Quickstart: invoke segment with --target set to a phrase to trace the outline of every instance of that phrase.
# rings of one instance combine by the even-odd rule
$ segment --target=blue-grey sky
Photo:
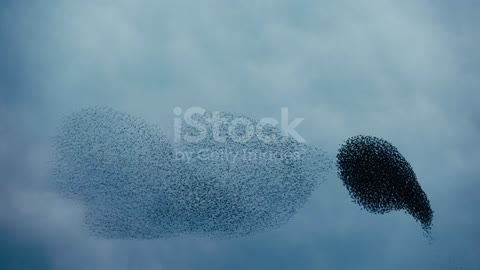
[[[374,269],[478,269],[480,226],[477,208],[480,204],[479,162],[480,106],[479,2],[475,1],[325,1],[91,1],[7,1],[0,2],[0,269]],[[92,240],[82,225],[83,206],[61,198],[48,189],[51,158],[51,138],[62,116],[82,108],[96,105],[108,106],[146,119],[169,131],[173,121],[173,108],[195,106],[244,114],[253,118],[280,117],[280,107],[289,107],[291,116],[305,118],[298,130],[308,143],[321,147],[334,157],[340,144],[349,137],[360,134],[379,136],[393,143],[410,162],[435,211],[432,243],[423,237],[420,225],[403,212],[378,215],[369,214],[353,203],[334,171],[291,222],[277,230],[245,238],[226,240],[187,237],[144,241]]]

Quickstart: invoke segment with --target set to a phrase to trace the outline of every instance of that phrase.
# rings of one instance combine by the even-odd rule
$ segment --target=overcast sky
[[[478,1],[337,1],[89,1],[6,1],[0,6],[0,269],[368,269],[478,269],[480,219],[477,208],[480,204],[479,161],[480,109],[480,56],[478,52],[480,19]],[[340,144],[349,137],[361,134],[381,137],[393,143],[412,165],[434,211],[433,242],[423,237],[420,225],[403,212],[375,215],[363,211],[351,199],[334,172],[319,187],[302,210],[289,223],[277,230],[249,237],[230,240],[186,237],[143,241],[93,240],[82,226],[83,206],[61,198],[48,188],[51,160],[51,138],[63,115],[94,105],[108,106],[143,118],[169,132],[173,122],[173,108],[194,106],[243,114],[253,118],[280,117],[280,107],[288,107],[291,117],[305,118],[298,130],[309,143],[320,147],[334,157]]]

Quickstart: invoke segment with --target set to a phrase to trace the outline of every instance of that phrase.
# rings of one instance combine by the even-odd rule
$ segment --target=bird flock
[[[395,210],[404,210],[411,215],[422,224],[423,229],[427,232],[431,229],[433,216],[433,212],[428,199],[418,182],[415,174],[411,166],[399,152],[395,146],[385,140],[371,136],[357,136],[349,139],[340,148],[337,155],[337,159],[338,175],[349,192],[354,201],[369,212],[383,214]]]
[[[85,223],[94,236],[115,239],[146,239],[167,237],[189,234],[219,238],[238,237],[278,227],[290,219],[308,199],[317,185],[325,179],[325,174],[334,164],[320,149],[296,141],[283,135],[278,128],[264,128],[265,135],[273,135],[281,139],[267,144],[255,137],[245,142],[237,142],[228,137],[222,143],[211,136],[197,142],[182,141],[175,144],[165,136],[161,129],[138,118],[109,108],[95,107],[81,110],[64,118],[54,139],[56,163],[55,176],[57,190],[66,197],[80,201],[86,205]],[[203,124],[210,136],[214,128],[210,120],[213,113],[208,112],[194,119]],[[182,131],[182,137],[195,135],[198,129],[186,126]],[[221,112],[221,117],[229,121],[240,116]],[[221,134],[228,134],[228,129],[225,125],[217,131]]]
[[[331,159],[319,148],[299,142],[285,135],[276,127],[266,126],[262,134],[278,139],[268,142],[254,136],[245,142],[232,139],[228,128],[212,121],[220,116],[227,123],[239,118],[246,119],[255,125],[260,122],[242,116],[229,113],[209,112],[197,115],[194,120],[201,124],[204,130],[194,126],[186,126],[176,132],[181,140],[171,141],[160,128],[141,119],[110,108],[92,107],[70,114],[63,119],[54,140],[56,165],[54,171],[55,189],[65,197],[79,201],[86,206],[85,224],[95,237],[114,239],[147,239],[169,237],[187,234],[220,238],[238,237],[276,228],[288,221],[303,206],[317,186],[325,180],[326,174],[334,165]],[[393,145],[382,139],[370,136],[357,136],[347,140],[338,151],[337,162],[338,175],[355,202],[368,211],[381,214],[394,210],[404,210],[421,223],[425,231],[431,230],[433,214],[428,198],[419,185],[412,167]],[[198,137],[200,131],[205,131],[207,135],[195,141],[183,139]],[[218,141],[218,136],[225,138]]]

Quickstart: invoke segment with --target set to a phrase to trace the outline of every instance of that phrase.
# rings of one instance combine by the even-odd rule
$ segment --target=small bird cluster
[[[433,213],[428,199],[418,182],[415,174],[411,166],[393,145],[382,139],[370,136],[363,136],[361,135],[350,138],[341,147],[337,155],[337,162],[338,174],[349,192],[353,200],[369,212],[382,214],[394,210],[404,210],[411,215],[422,224],[422,228],[428,233],[432,225]]]
[[[159,128],[140,119],[112,109],[95,107],[81,110],[66,117],[62,122],[55,140],[56,167],[55,172],[56,186],[63,195],[84,203],[86,207],[85,223],[93,235],[103,238],[126,239],[143,239],[167,237],[183,234],[190,234],[224,238],[246,235],[278,227],[290,219],[306,201],[317,185],[324,180],[326,171],[331,167],[331,162],[322,151],[284,136],[279,129],[269,126],[264,126],[263,135],[279,139],[268,143],[254,136],[247,141],[240,142],[231,138],[232,130],[225,122],[230,123],[241,116],[221,112],[215,119],[210,111],[197,116],[195,120],[203,126],[208,136],[196,142],[184,140],[178,143],[171,143]],[[197,135],[199,127],[185,125],[180,132],[181,139]],[[255,126],[258,122],[243,116]],[[219,115],[223,123],[214,123]],[[223,136],[225,140],[219,140],[214,136]]]

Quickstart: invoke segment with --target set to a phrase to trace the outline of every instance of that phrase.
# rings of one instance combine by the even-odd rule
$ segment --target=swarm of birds
[[[411,166],[407,161],[392,144],[382,139],[370,136],[357,136],[349,139],[341,146],[337,155],[337,160],[338,174],[354,201],[369,212],[382,214],[394,210],[404,210],[411,215],[422,225],[423,229],[427,232],[431,229],[433,216],[433,212],[428,199],[418,182],[415,174]]]
[[[56,186],[59,192],[67,197],[82,202],[86,208],[85,223],[94,236],[103,238],[126,239],[145,239],[167,237],[183,234],[225,238],[246,235],[278,227],[290,219],[306,201],[317,185],[324,180],[326,171],[332,166],[331,162],[321,150],[296,141],[286,136],[276,127],[264,126],[263,135],[276,139],[267,143],[255,136],[246,141],[232,140],[230,126],[216,124],[210,111],[196,116],[195,121],[202,124],[208,134],[201,141],[184,140],[194,137],[202,130],[194,126],[184,126],[179,134],[182,141],[175,143],[168,139],[159,128],[136,117],[112,109],[95,107],[81,110],[66,117],[62,122],[55,140],[56,167],[55,172]],[[225,122],[230,122],[241,117],[251,122],[255,126],[258,122],[248,118],[227,113],[216,113]],[[233,131],[242,136],[242,128]]]
[[[240,115],[217,112],[204,112],[193,117],[194,124],[176,126],[174,142],[167,138],[161,129],[138,118],[109,108],[94,107],[81,110],[64,118],[55,137],[55,186],[60,193],[69,198],[82,202],[86,208],[85,224],[94,236],[115,239],[147,239],[189,234],[219,238],[237,237],[275,228],[285,223],[301,208],[318,185],[323,181],[332,163],[321,149],[301,143],[283,134],[280,129]],[[355,202],[368,211],[381,214],[394,210],[404,210],[421,223],[425,231],[429,232],[432,225],[433,213],[428,198],[418,183],[412,167],[393,145],[382,139],[370,136],[357,136],[347,140],[341,147],[337,155],[338,174]],[[251,128],[262,126],[261,134],[253,134]]]

